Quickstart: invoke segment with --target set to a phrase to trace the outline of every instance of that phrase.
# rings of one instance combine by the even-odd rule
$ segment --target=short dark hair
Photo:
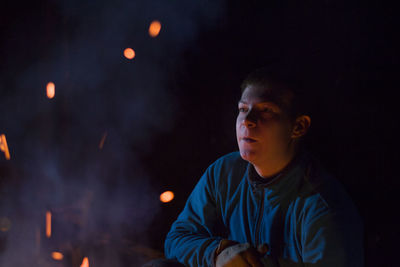
[[[305,88],[300,80],[294,75],[275,69],[264,67],[251,72],[244,80],[241,85],[241,94],[250,85],[264,87],[267,91],[272,102],[276,104],[288,114],[290,119],[294,120],[301,115],[310,115],[311,111],[309,103],[309,99],[307,96]]]

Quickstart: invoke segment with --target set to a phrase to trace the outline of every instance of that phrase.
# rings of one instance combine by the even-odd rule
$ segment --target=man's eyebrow
[[[276,106],[278,105],[271,101],[263,101],[261,102],[256,103],[256,105],[261,105],[266,104]],[[239,105],[239,103],[248,104],[247,102],[243,100],[239,100],[238,103]]]

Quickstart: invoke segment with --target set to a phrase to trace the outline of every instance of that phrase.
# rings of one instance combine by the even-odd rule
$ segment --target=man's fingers
[[[252,247],[248,242],[243,244],[238,244],[225,248],[216,258],[216,266],[219,267],[263,267],[264,265],[261,259],[268,250],[268,246],[264,245],[257,248]]]
[[[253,267],[253,265],[249,262],[248,262],[244,256],[239,254],[240,255],[237,255],[233,258],[227,263],[223,266],[226,267],[239,267],[237,266],[244,267]]]
[[[249,243],[245,243],[243,244],[239,244],[231,246],[226,248],[217,256],[216,261],[216,266],[219,267],[232,267],[236,266],[251,267],[243,256],[242,252],[243,253],[249,249],[250,245]]]
[[[260,244],[259,246],[258,244],[257,250],[263,257],[269,250],[269,246],[266,244]]]
[[[263,267],[263,266],[260,260],[260,255],[256,249],[254,248],[249,248],[249,249],[241,253],[243,258],[248,262],[250,266],[255,267]]]

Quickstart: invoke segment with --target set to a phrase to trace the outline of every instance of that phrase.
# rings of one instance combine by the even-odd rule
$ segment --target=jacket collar
[[[297,186],[304,176],[309,175],[309,169],[311,161],[311,153],[305,149],[301,149],[292,160],[281,172],[274,176],[270,178],[266,179],[259,176],[254,167],[251,163],[248,163],[247,172],[247,177],[253,191],[257,191],[264,188],[268,193],[268,198],[272,198],[276,195],[289,194],[293,189],[297,188]]]

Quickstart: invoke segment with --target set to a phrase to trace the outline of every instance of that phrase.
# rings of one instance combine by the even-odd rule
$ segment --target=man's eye
[[[241,107],[243,108],[239,108],[239,112],[246,112],[247,110],[248,109]]]

